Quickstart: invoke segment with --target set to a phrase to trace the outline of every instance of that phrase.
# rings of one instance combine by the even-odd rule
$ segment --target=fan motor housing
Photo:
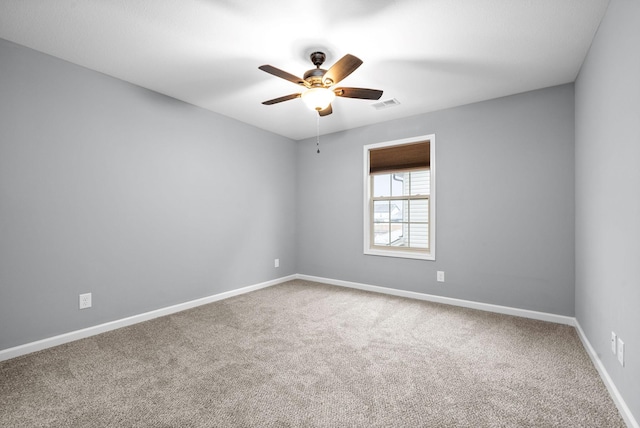
[[[325,53],[317,51],[310,54],[310,58],[312,63],[316,66],[316,69],[312,69],[305,72],[303,78],[313,87],[324,86],[323,77],[327,70],[319,68],[325,62],[326,58]]]
[[[319,68],[315,69],[311,69],[305,72],[303,77],[305,81],[306,81],[313,86],[323,86],[323,77],[327,70]]]

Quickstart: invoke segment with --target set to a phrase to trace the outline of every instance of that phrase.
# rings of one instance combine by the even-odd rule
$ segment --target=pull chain
[[[320,115],[318,113],[317,116],[317,139],[316,143],[317,147],[317,151],[318,155],[320,153],[319,146],[320,128],[320,124],[319,119]]]

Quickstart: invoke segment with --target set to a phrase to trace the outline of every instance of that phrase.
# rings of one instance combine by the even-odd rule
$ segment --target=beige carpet
[[[625,427],[622,419],[572,327],[300,281],[293,281],[0,363],[0,427],[529,427]]]

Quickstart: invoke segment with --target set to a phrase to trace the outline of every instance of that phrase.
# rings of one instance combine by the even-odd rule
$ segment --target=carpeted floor
[[[292,281],[0,363],[0,426],[5,427],[556,427],[625,427],[617,410],[572,327],[302,281]]]

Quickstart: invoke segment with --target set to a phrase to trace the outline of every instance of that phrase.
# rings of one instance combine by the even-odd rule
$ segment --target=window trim
[[[419,136],[396,140],[376,143],[364,145],[363,150],[363,201],[364,225],[363,223],[364,239],[364,254],[369,255],[415,259],[426,260],[435,260],[436,250],[436,196],[435,133]],[[429,218],[429,253],[414,249],[398,247],[388,249],[374,248],[372,244],[373,239],[372,234],[372,222],[370,205],[371,201],[371,179],[369,158],[369,153],[372,149],[376,149],[393,146],[411,144],[417,143],[425,140],[429,140],[430,160],[429,169],[430,173]]]

